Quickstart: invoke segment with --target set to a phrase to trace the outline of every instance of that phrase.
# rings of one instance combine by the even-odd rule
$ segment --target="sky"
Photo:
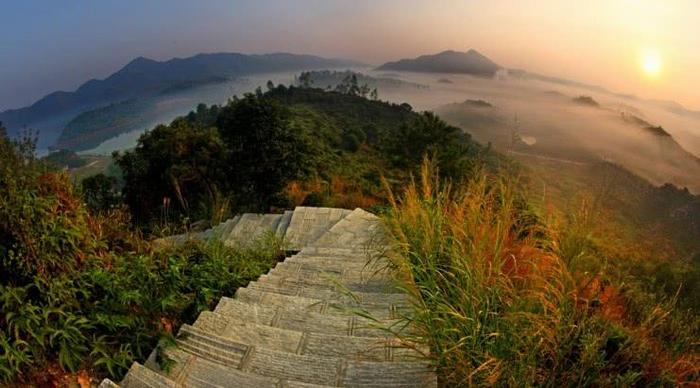
[[[55,90],[73,90],[89,79],[106,77],[137,56],[160,60],[188,56],[203,52],[240,52],[245,53],[288,52],[357,59],[372,64],[451,49],[462,51],[476,49],[504,67],[515,68],[601,85],[614,91],[638,95],[645,98],[675,100],[692,109],[700,110],[700,1],[694,0],[460,0],[149,0],[0,0],[0,14],[3,28],[0,37],[0,110],[22,107]]]

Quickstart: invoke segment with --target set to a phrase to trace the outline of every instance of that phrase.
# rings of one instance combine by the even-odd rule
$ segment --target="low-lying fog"
[[[438,112],[445,120],[462,128],[483,144],[490,143],[498,150],[541,155],[576,162],[586,162],[603,159],[618,163],[656,184],[669,182],[686,187],[695,193],[700,192],[700,138],[700,118],[685,116],[670,112],[657,103],[633,99],[561,84],[515,78],[503,75],[493,79],[477,78],[465,75],[443,74],[378,72],[368,69],[354,69],[370,76],[396,79],[428,86],[420,89],[414,86],[379,88],[379,99],[399,103],[408,102],[417,110],[430,110]],[[196,89],[180,95],[152,123],[151,127],[192,110],[198,103],[223,104],[232,95],[252,91],[259,86],[264,88],[268,79],[275,83],[292,84],[295,72],[260,75]],[[132,147],[144,129],[139,129],[108,140],[87,153],[109,153],[114,150]],[[663,136],[663,131],[649,130],[648,126],[661,126],[671,137]],[[593,100],[573,101],[578,96],[590,96]]]
[[[503,74],[495,79],[485,79],[462,75],[447,74],[399,73],[369,72],[376,77],[391,77],[429,86],[428,89],[405,88],[400,90],[379,91],[380,98],[395,102],[408,102],[417,110],[432,110],[438,112],[445,120],[466,130],[477,140],[484,144],[491,142],[496,149],[541,155],[578,162],[585,162],[600,159],[616,162],[656,184],[671,182],[699,194],[700,187],[700,119],[669,112],[657,103],[644,101],[562,84],[513,78]],[[589,96],[593,99],[573,100],[581,96]],[[673,137],[664,136],[665,131]]]

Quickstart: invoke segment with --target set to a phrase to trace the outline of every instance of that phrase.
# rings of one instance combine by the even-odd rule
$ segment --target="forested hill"
[[[0,112],[0,119],[12,135],[25,126],[42,130],[42,136],[58,136],[66,123],[81,112],[115,102],[152,95],[175,89],[181,86],[212,82],[216,80],[223,80],[236,75],[336,67],[358,65],[354,61],[324,58],[315,56],[283,53],[256,55],[249,55],[237,53],[216,53],[212,54],[201,54],[186,58],[176,58],[161,62],[141,57],[135,59],[115,73],[102,80],[90,80],[71,92],[59,91],[49,94],[28,107]],[[48,120],[56,120],[47,128],[33,126]]]
[[[479,145],[460,129],[447,124],[431,113],[417,113],[407,104],[392,104],[348,93],[330,92],[320,89],[269,85],[269,91],[235,98],[226,106],[200,106],[188,115],[174,120],[170,125],[156,127],[141,137],[135,149],[118,156],[116,161],[124,172],[126,200],[138,221],[147,223],[159,217],[163,198],[181,198],[168,209],[172,214],[194,219],[208,217],[214,197],[223,194],[234,210],[265,210],[271,207],[288,207],[295,198],[310,205],[353,207],[385,203],[377,198],[383,192],[381,176],[392,182],[406,182],[411,174],[417,173],[425,153],[434,155],[442,173],[457,180],[469,172],[477,164],[495,165],[499,159],[496,154]],[[284,193],[294,181],[305,183],[293,190],[298,194]]]
[[[393,62],[388,62],[378,67],[378,70],[387,70],[438,73],[458,73],[489,77],[494,75],[502,67],[475,50],[472,49],[466,52],[461,52],[449,50],[432,55],[425,55],[410,59],[403,59]]]

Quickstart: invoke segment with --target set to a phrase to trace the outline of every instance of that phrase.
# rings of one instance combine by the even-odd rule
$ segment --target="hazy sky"
[[[73,90],[89,78],[104,78],[138,55],[161,60],[176,56],[188,56],[201,52],[233,51],[251,53],[282,51],[359,59],[372,64],[449,49],[464,50],[475,48],[503,66],[524,68],[533,71],[602,85],[616,91],[631,93],[650,98],[673,99],[693,109],[700,109],[700,1],[696,0],[526,0],[250,0],[98,0],[0,0],[2,31],[0,35],[0,110],[23,106],[54,90]]]

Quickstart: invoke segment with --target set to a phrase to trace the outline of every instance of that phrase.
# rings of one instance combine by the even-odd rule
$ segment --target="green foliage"
[[[276,262],[280,244],[271,236],[242,249],[230,249],[218,243],[190,244],[175,250],[151,252],[137,234],[129,230],[129,220],[120,209],[102,211],[99,216],[91,215],[74,193],[68,174],[54,172],[34,157],[34,144],[32,139],[14,142],[2,137],[0,147],[0,381],[28,382],[31,374],[40,375],[47,363],[56,363],[67,372],[85,368],[117,378],[136,360],[143,360],[161,338],[165,338],[183,322],[190,322],[204,309],[209,309],[223,295],[231,295],[236,289],[265,272]],[[99,188],[112,182],[99,177],[88,182]]]
[[[274,100],[260,95],[247,94],[241,99],[235,99],[227,106],[222,109],[217,119],[217,127],[227,147],[226,164],[231,166],[226,175],[231,184],[231,189],[235,191],[237,207],[255,210],[264,210],[271,205],[289,181],[299,177],[307,171],[307,156],[311,150],[300,133],[290,126],[290,111]]]
[[[225,107],[199,105],[196,110],[166,126],[159,126],[143,135],[135,149],[114,157],[124,174],[124,198],[137,222],[144,226],[168,223],[185,224],[202,218],[214,220],[222,206],[233,211],[264,211],[271,207],[287,206],[291,202],[282,194],[290,182],[319,178],[327,183],[333,178],[353,182],[366,193],[379,193],[381,189],[378,177],[383,176],[397,185],[408,180],[411,174],[416,172],[424,154],[433,154],[443,175],[457,181],[468,175],[475,165],[495,166],[493,153],[481,147],[459,129],[448,125],[432,113],[416,114],[410,107],[366,99],[351,72],[345,75],[353,92],[330,92],[308,86],[292,87],[268,85],[268,90],[233,98]],[[305,72],[299,79],[304,80],[310,76]]]
[[[168,126],[161,125],[143,135],[135,149],[114,157],[124,173],[124,198],[137,222],[146,225],[157,220],[169,222],[184,219],[215,218],[215,203],[230,202],[235,210],[263,210],[276,203],[281,192],[289,180],[297,178],[305,173],[310,152],[304,137],[290,125],[290,112],[273,100],[260,95],[249,94],[240,99],[234,99],[225,107],[199,105],[196,111],[175,120]]]
[[[137,146],[134,150],[114,155],[116,163],[122,169],[124,182],[123,196],[137,222],[144,224],[159,218],[165,221],[176,221],[181,217],[208,217],[211,210],[202,204],[212,204],[225,182],[225,145],[218,132],[215,128],[197,126],[180,117],[167,126],[161,125],[148,132],[140,138]]]
[[[116,177],[110,176],[101,173],[86,178],[81,181],[81,193],[84,201],[89,210],[95,213],[104,212],[110,209],[117,207],[121,202],[120,194],[117,188],[117,181]]]
[[[470,144],[469,136],[456,127],[448,125],[433,113],[426,112],[417,116],[414,121],[402,124],[395,133],[387,133],[383,141],[385,152],[393,164],[402,169],[417,172],[425,156],[429,155],[435,160],[440,171],[446,177],[453,178],[460,178],[469,173],[478,156],[479,148]]]

